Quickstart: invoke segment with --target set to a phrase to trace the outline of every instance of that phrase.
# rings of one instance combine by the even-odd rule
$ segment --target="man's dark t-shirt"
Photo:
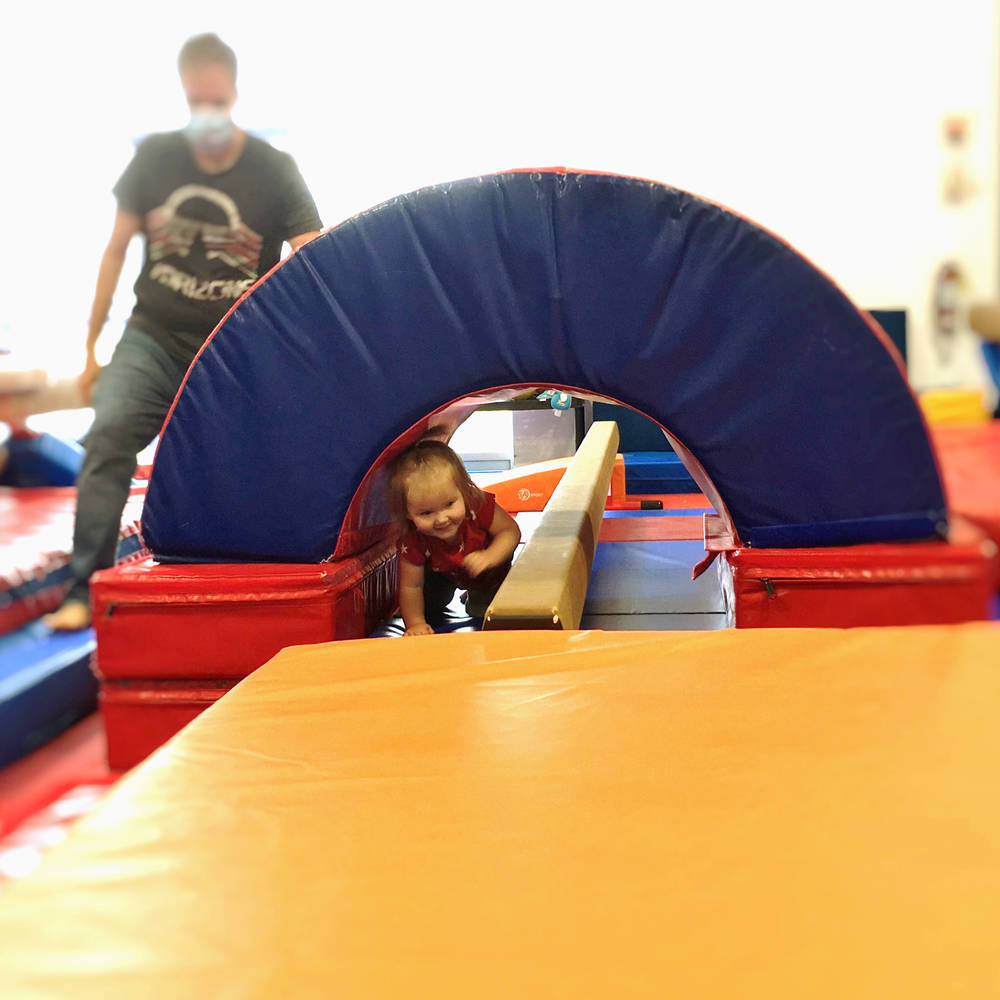
[[[206,174],[195,165],[188,142],[180,131],[150,135],[139,144],[134,157],[113,189],[121,209],[142,216],[146,245],[143,267],[134,287],[136,304],[129,322],[151,335],[176,357],[188,363],[235,301],[279,260],[283,240],[322,228],[316,207],[292,157],[249,134],[240,158],[230,169],[218,174]]]

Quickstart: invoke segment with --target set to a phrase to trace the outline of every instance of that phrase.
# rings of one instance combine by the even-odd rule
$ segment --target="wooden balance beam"
[[[487,630],[514,629],[577,629],[580,625],[588,582],[619,443],[618,427],[614,421],[600,421],[592,425],[545,508],[541,520],[485,614],[483,628]]]
[[[969,325],[972,330],[988,341],[1000,343],[1000,302],[984,302],[972,305],[969,311]]]

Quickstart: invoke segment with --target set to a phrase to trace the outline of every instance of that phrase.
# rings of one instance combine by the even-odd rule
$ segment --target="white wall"
[[[522,0],[487,5],[458,0],[340,5],[296,0],[260,5],[184,1],[166,8],[130,3],[23,8],[0,53],[7,136],[0,214],[7,239],[0,255],[0,343],[42,344],[51,364],[77,365],[98,261],[114,210],[109,188],[129,157],[132,140],[147,131],[180,126],[186,115],[173,64],[181,42],[200,30],[217,30],[240,55],[239,120],[295,154],[329,225],[395,194],[441,181],[518,166],[561,165],[646,176],[702,194],[762,223],[805,252],[862,306],[910,309],[911,376],[917,387],[985,381],[973,337],[965,333],[948,358],[938,357],[931,334],[932,277],[941,261],[955,257],[967,272],[970,297],[997,296],[998,257],[996,0],[953,0],[946,5],[885,0],[840,0],[822,7],[797,0],[581,3]],[[941,203],[942,115],[966,113],[974,124],[968,160],[980,193],[958,210]],[[109,328],[107,350],[131,304],[124,284]]]

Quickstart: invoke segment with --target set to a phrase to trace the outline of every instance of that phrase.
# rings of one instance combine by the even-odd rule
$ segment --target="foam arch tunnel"
[[[506,172],[435,186],[390,200],[324,233],[278,266],[230,311],[193,364],[161,435],[143,518],[144,538],[161,561],[318,561],[360,550],[367,530],[381,519],[379,470],[395,448],[424,429],[433,415],[507,387],[550,386],[623,403],[660,423],[745,545],[795,547],[930,537],[944,528],[947,506],[923,418],[887,336],[833,282],[779,237],[717,204],[663,184],[623,176],[556,170]]]

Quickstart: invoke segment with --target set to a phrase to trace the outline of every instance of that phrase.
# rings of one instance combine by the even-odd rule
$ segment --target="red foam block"
[[[395,544],[385,540],[359,556],[324,564],[249,564],[161,565],[150,560],[98,573],[91,582],[97,642],[96,669],[101,682],[100,705],[107,738],[109,767],[120,769],[134,766],[242,679],[285,647],[368,636],[395,608]]]
[[[106,733],[108,767],[113,770],[124,770],[135,766],[226,693],[237,681],[105,681],[101,686],[99,706]]]
[[[729,618],[734,627],[842,627],[954,623],[989,618],[1000,574],[997,546],[979,527],[953,516],[948,540],[819,548],[779,549],[734,548],[724,551],[718,564]]]
[[[105,679],[155,679],[242,678],[285,646],[366,636],[393,609],[395,581],[395,547],[386,541],[360,555],[336,562],[317,564],[248,564],[160,565],[151,559],[95,574],[91,586],[97,644],[96,664],[99,676]]]

